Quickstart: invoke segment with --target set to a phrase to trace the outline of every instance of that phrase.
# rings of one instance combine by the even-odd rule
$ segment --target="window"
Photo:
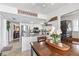
[[[72,20],[73,30],[74,31],[78,31],[78,19],[74,20]]]

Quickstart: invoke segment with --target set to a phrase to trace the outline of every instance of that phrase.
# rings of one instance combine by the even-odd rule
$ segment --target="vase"
[[[61,37],[55,37],[54,39],[53,37],[53,42],[56,43],[56,44],[61,42]]]

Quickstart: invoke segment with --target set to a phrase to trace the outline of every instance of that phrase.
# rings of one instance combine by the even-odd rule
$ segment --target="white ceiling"
[[[56,10],[62,7],[68,3],[1,3],[8,6],[15,7],[19,9],[23,9],[24,10],[33,12],[37,13],[46,14],[44,15],[48,14],[47,15],[51,13],[51,12]]]
[[[33,12],[41,14],[47,15],[51,13],[52,13],[52,12],[57,10],[67,4],[65,3],[0,3],[1,4],[13,7],[20,9],[23,9],[24,10]],[[12,14],[1,12],[0,13],[2,15],[4,15],[2,16],[10,20],[11,21],[16,22],[20,22],[33,23],[42,24],[40,23],[45,23],[46,21],[47,20],[38,18],[34,17],[36,18],[32,17],[27,17],[19,15]],[[14,19],[15,19],[15,20],[14,21]]]
[[[63,15],[62,17],[67,17],[71,16],[76,15],[78,14],[79,16],[79,9],[77,10],[75,10],[69,13]]]
[[[27,17],[19,15],[13,14],[2,12],[0,12],[0,13],[2,16],[4,18],[12,22],[21,22],[29,24],[33,23],[38,24],[40,24],[46,22],[46,20],[44,19],[42,19],[34,17]]]

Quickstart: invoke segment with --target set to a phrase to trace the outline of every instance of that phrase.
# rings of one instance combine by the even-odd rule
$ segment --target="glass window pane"
[[[72,23],[73,27],[73,31],[78,31],[78,20],[76,19],[77,20],[73,20]]]

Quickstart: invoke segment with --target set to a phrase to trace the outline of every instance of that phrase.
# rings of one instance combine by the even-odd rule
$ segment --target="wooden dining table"
[[[62,42],[65,44],[71,47],[70,48],[70,49],[66,51],[63,51],[51,46],[45,43],[47,42],[43,41],[45,42],[39,42],[35,41],[37,42],[32,42],[31,45],[31,54],[33,57],[33,50],[35,52],[37,56],[79,56],[79,44],[77,44],[66,42]]]

